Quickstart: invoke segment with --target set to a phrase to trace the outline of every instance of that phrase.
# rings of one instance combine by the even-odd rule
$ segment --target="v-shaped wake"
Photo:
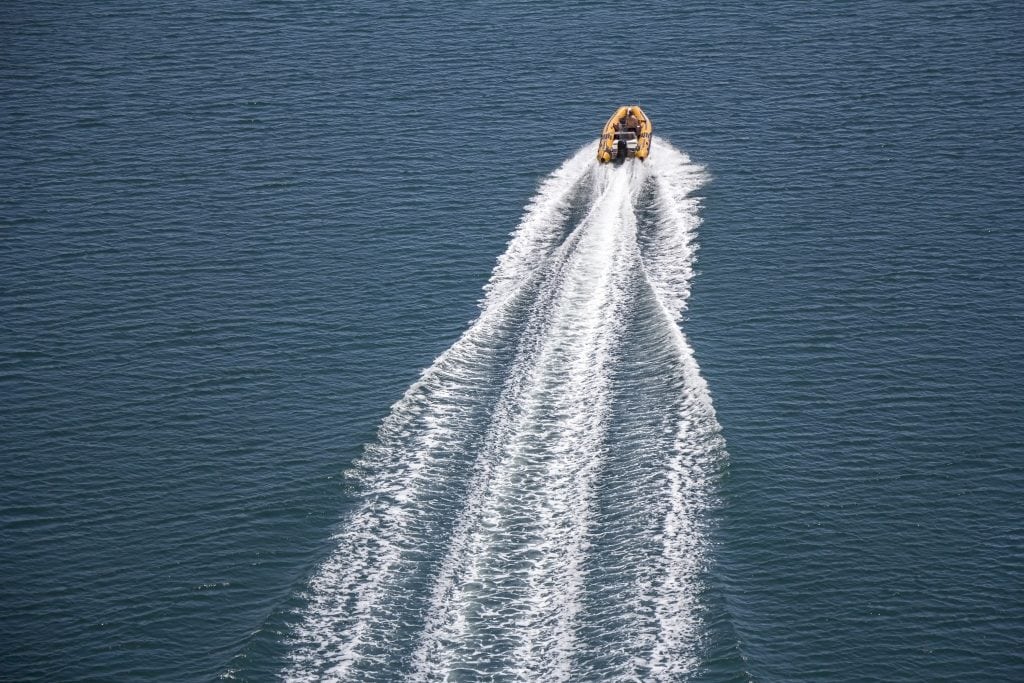
[[[311,580],[284,677],[291,680],[676,680],[699,667],[702,648],[701,584],[707,558],[707,511],[713,497],[712,480],[725,454],[707,389],[679,323],[692,280],[698,204],[690,195],[706,181],[703,170],[662,139],[648,162],[598,166],[588,145],[543,182],[485,288],[480,316],[396,403],[356,469],[364,487],[363,502],[335,538],[335,549]]]

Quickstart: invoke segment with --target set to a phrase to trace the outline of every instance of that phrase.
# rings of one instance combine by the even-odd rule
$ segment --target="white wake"
[[[395,404],[356,470],[363,486],[363,502],[334,538],[335,549],[310,582],[283,678],[290,680],[678,680],[699,668],[702,639],[701,583],[707,557],[706,513],[713,497],[710,478],[724,454],[708,391],[679,323],[693,275],[698,204],[691,194],[706,182],[704,171],[664,140],[656,139],[651,159],[615,167],[598,165],[588,144],[542,183],[487,284],[479,317]]]

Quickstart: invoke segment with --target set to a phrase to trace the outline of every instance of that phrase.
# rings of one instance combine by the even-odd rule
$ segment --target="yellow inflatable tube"
[[[643,160],[649,156],[653,127],[652,122],[638,105],[620,106],[607,122],[602,132],[597,155],[598,160],[602,163],[634,157]],[[635,119],[635,126],[626,127],[631,123],[630,117]]]

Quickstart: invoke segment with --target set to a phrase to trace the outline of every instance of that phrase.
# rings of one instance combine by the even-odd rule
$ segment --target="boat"
[[[620,106],[607,122],[602,132],[597,156],[600,163],[607,163],[612,161],[621,162],[633,157],[644,161],[649,155],[653,128],[651,120],[638,105]]]

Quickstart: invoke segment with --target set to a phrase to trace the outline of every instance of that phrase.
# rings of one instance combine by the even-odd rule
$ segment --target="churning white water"
[[[698,203],[691,195],[707,181],[704,171],[664,140],[656,139],[649,161],[599,166],[591,144],[580,150],[542,183],[488,282],[478,319],[431,365],[394,406],[355,471],[364,490],[361,506],[341,525],[333,552],[311,579],[284,678],[291,680],[677,680],[698,667],[702,640],[701,599],[713,476],[725,455],[707,388],[679,323],[693,274]]]

